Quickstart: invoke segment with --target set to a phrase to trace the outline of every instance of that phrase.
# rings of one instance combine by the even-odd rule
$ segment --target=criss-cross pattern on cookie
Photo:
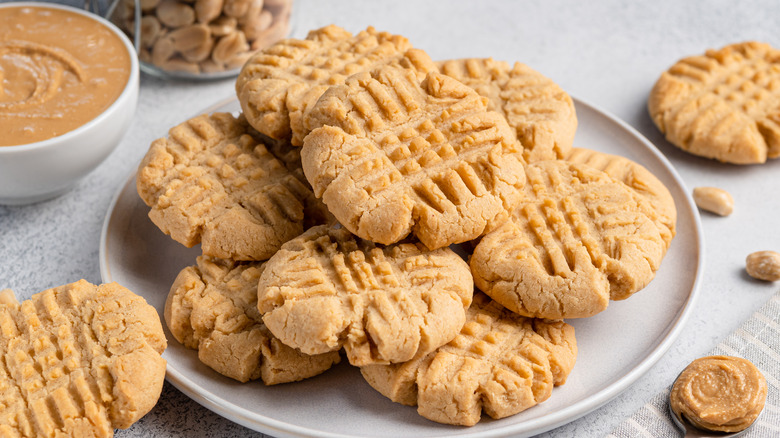
[[[307,132],[303,122],[303,116],[329,86],[342,83],[350,75],[386,64],[396,64],[417,68],[424,73],[435,68],[429,58],[421,51],[412,49],[409,42],[405,37],[377,31],[372,27],[353,35],[335,24],[309,32],[305,40],[289,39],[283,40],[259,52],[244,65],[236,83],[236,91],[245,115],[251,124],[262,133],[276,139],[290,139],[293,145],[300,146]]]
[[[767,44],[750,42],[728,45],[720,50],[709,50],[705,54],[682,59],[661,75],[651,92],[648,102],[649,111],[655,123],[671,142],[683,149],[694,154],[737,164],[760,163],[769,158],[780,157],[780,52]]]
[[[575,363],[577,350],[573,327],[560,321],[546,321],[522,317],[507,310],[483,294],[475,293],[473,303],[468,310],[466,322],[458,335],[449,343],[426,355],[420,355],[404,364],[361,366],[361,373],[372,386],[393,401],[408,405],[417,405],[419,413],[429,419],[447,424],[472,425],[479,421],[483,410],[494,419],[507,417],[544,401],[550,397],[553,387],[564,384]]]
[[[641,165],[624,157],[582,148],[573,148],[566,158],[567,161],[584,164],[604,172],[613,178],[625,184],[649,202],[652,208],[642,209],[656,224],[667,249],[676,233],[676,224],[677,212],[672,195],[663,183],[647,169]]]
[[[161,391],[165,373],[165,360],[160,356],[167,344],[156,311],[141,298],[115,283],[98,286],[82,281],[46,290],[19,304],[0,304],[0,390],[0,436],[96,436],[111,437],[115,428],[126,428],[146,414],[156,403]]]
[[[352,365],[409,361],[418,351],[430,351],[447,342],[455,336],[463,323],[473,290],[473,282],[468,267],[462,259],[448,248],[430,251],[419,244],[400,244],[380,248],[370,242],[354,238],[346,229],[317,226],[285,244],[268,262],[258,284],[258,307],[269,330],[284,343],[308,354],[314,354],[338,350],[343,346]]]
[[[522,147],[500,114],[487,111],[485,100],[470,88],[445,75],[430,72],[420,84],[414,72],[406,69],[385,68],[351,76],[344,85],[331,87],[306,117],[313,129],[303,142],[302,161],[304,171],[317,196],[321,196],[332,213],[345,227],[362,238],[385,244],[396,242],[412,232],[427,246],[432,249],[473,239],[505,219],[508,213],[519,201],[519,190],[524,183]]]
[[[149,216],[160,229],[177,241],[189,247],[199,243],[204,254],[216,257],[243,260],[263,260],[268,258],[286,241],[302,232],[305,208],[315,201],[310,188],[299,180],[256,139],[250,133],[251,129],[243,117],[236,118],[226,112],[195,117],[171,129],[168,137],[155,140],[140,165],[136,179],[139,195],[151,208]]]
[[[508,63],[487,58],[471,58],[443,61],[438,63],[439,71],[460,81],[476,90],[481,95],[488,98],[488,109],[504,115],[524,147],[524,158],[529,162],[564,158],[571,148],[577,125],[577,121],[574,103],[570,96],[551,80],[524,64],[516,63],[511,67]]]
[[[524,200],[505,224],[482,238],[470,260],[476,286],[506,307],[524,316],[558,319],[591,316],[605,309],[610,299],[625,299],[648,284],[659,267],[666,248],[665,244],[651,214],[652,206],[624,184],[589,166],[561,161],[549,161],[530,164],[526,169],[527,180]]]

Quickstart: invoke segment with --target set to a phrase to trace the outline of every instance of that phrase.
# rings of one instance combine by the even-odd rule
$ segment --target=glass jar
[[[224,78],[237,75],[245,62],[257,51],[271,45],[289,34],[292,0],[118,0],[108,14],[111,20],[133,40],[141,62],[140,66],[143,71],[157,76],[192,79],[211,79]]]

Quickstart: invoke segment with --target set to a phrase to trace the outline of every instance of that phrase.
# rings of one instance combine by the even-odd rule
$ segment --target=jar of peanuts
[[[256,51],[269,46],[289,34],[292,0],[119,0],[113,10],[109,12],[110,19],[127,33],[136,46],[143,71],[162,77],[208,79],[224,78],[237,75],[243,65]]]

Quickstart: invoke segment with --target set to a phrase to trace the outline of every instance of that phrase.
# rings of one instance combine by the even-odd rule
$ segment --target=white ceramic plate
[[[496,421],[486,418],[475,427],[467,428],[440,425],[420,417],[414,408],[392,403],[364,382],[357,369],[343,363],[322,375],[303,382],[267,387],[259,382],[241,384],[219,375],[199,362],[195,351],[184,348],[166,331],[170,342],[164,356],[168,362],[167,377],[172,384],[202,405],[244,426],[275,436],[362,437],[473,437],[524,436],[536,434],[571,421],[595,409],[619,394],[657,362],[678,336],[691,311],[697,294],[698,278],[703,269],[703,239],[697,211],[681,180],[670,164],[649,142],[630,126],[592,106],[577,100],[576,107],[579,123],[575,145],[627,157],[644,165],[670,189],[678,210],[677,235],[655,278],[647,288],[623,302],[612,302],[607,310],[594,317],[568,321],[575,327],[579,348],[577,363],[566,384],[555,389],[550,399],[515,416]],[[104,225],[100,250],[101,275],[104,282],[116,281],[141,295],[162,314],[169,288],[178,272],[195,261],[200,247],[187,249],[165,236],[147,218],[148,209],[136,194],[135,181],[132,176],[110,206]],[[237,101],[227,101],[206,110],[239,111]]]

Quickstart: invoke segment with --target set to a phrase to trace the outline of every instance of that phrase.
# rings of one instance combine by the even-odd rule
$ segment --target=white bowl
[[[0,4],[0,8],[25,6],[61,9],[87,16],[109,28],[125,44],[131,63],[131,72],[123,92],[104,112],[85,124],[69,132],[47,140],[16,146],[0,146],[0,204],[17,205],[33,203],[56,197],[68,191],[109,156],[118,144],[131,123],[137,103],[139,87],[139,66],[135,51],[130,41],[115,25],[100,17],[72,7],[38,2],[15,2]]]

